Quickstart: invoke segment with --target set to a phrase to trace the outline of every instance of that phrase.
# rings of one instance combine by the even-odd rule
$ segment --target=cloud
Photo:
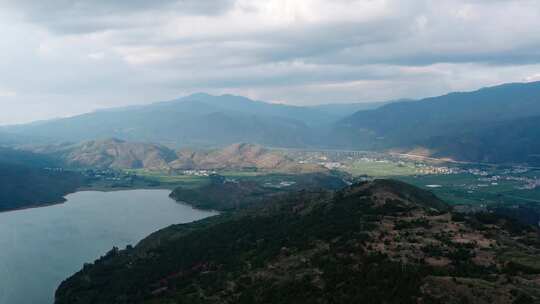
[[[524,81],[529,82],[540,81],[540,73],[536,73],[525,77]]]
[[[10,90],[0,89],[0,98],[11,97],[16,97],[17,95],[18,94],[14,91]]]
[[[213,15],[218,14],[230,8],[234,2],[230,0],[155,0],[151,1],[141,0],[124,1],[120,0],[94,0],[90,1],[70,0],[51,0],[47,1],[29,0],[0,0],[0,5],[19,13],[29,22],[39,24],[58,34],[82,34],[124,28],[131,28],[135,26],[146,26],[156,22],[153,17],[169,11],[179,15]]]
[[[298,104],[380,100],[408,97],[416,98],[500,83],[534,79],[540,70],[540,39],[536,30],[540,25],[540,2],[533,0],[442,0],[438,1],[418,0],[301,0],[158,0],[154,1],[0,0],[0,70],[9,72],[0,75],[0,85],[18,93],[0,115],[0,123],[4,123],[18,111],[27,113],[28,119],[70,115],[102,107],[150,102],[198,91],[241,94],[262,99]],[[31,104],[40,111],[30,114],[22,104]]]

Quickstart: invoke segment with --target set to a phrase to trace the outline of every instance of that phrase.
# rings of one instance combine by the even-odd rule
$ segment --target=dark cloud
[[[0,70],[9,72],[0,75],[0,123],[14,119],[14,113],[28,113],[29,108],[41,109],[30,113],[38,118],[78,113],[101,107],[161,100],[196,91],[243,94],[255,98],[292,103],[328,103],[336,101],[366,101],[411,97],[415,98],[506,82],[540,79],[540,37],[535,29],[540,28],[540,4],[535,0],[442,0],[438,1],[418,0],[301,0],[175,0],[135,1],[79,0],[0,0]]]
[[[22,13],[28,21],[46,26],[50,30],[62,34],[74,34],[142,26],[160,21],[151,19],[158,16],[151,13],[167,12],[171,14],[186,15],[216,15],[227,11],[234,4],[234,0],[131,0],[127,1],[121,0],[49,0],[45,1],[33,0],[0,0],[0,5]]]

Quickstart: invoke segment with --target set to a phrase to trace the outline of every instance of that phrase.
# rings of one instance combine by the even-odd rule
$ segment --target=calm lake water
[[[106,192],[85,191],[68,195],[66,203],[47,207],[0,213],[0,304],[52,304],[55,290],[62,280],[81,269],[83,263],[93,261],[115,246],[122,248],[129,244],[134,244],[152,232],[173,224],[190,222],[214,215],[216,213],[193,209],[189,206],[177,203],[168,197],[170,190],[129,190],[128,191]]]

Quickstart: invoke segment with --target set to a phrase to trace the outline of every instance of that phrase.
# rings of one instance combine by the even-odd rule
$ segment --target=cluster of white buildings
[[[181,172],[183,175],[194,176],[200,176],[205,177],[209,176],[213,174],[217,174],[217,172],[216,171],[206,170],[185,170]]]
[[[331,170],[335,169],[339,169],[344,167],[344,165],[339,162],[321,162],[318,164],[326,168]]]
[[[431,174],[445,175],[456,174],[460,173],[460,170],[456,168],[444,167],[445,166],[440,167],[424,165],[421,165],[416,168],[417,173],[422,174],[428,175]]]

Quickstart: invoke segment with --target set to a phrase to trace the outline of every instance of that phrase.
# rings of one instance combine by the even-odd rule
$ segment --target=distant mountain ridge
[[[430,149],[433,156],[450,156],[462,160],[494,162],[532,161],[527,155],[540,153],[536,141],[539,132],[533,126],[540,116],[540,81],[530,83],[515,83],[485,88],[476,91],[455,93],[413,101],[392,103],[374,110],[360,111],[336,123],[329,137],[333,139],[331,144],[335,146],[363,149],[390,149],[394,148],[411,149],[421,146]],[[506,148],[504,154],[498,152],[504,146],[504,142],[494,133],[501,133],[514,145],[512,149]]]
[[[373,110],[389,104],[399,102],[413,101],[409,99],[399,99],[397,100],[384,101],[376,102],[348,103],[342,103],[322,104],[318,105],[308,106],[308,108],[312,108],[337,117],[346,117],[359,111]]]
[[[278,147],[409,151],[420,149],[427,151],[430,156],[477,162],[540,164],[538,136],[535,126],[540,120],[540,82],[506,84],[468,92],[460,92],[417,100],[396,101],[385,104],[366,104],[326,105],[303,107],[267,103],[233,95],[214,96],[207,94],[195,94],[176,100],[148,105],[101,111],[68,118],[32,124],[0,128],[0,144],[2,133],[8,134],[8,142],[18,138],[37,138],[31,142],[78,142],[113,137],[128,141],[157,143],[176,147],[209,148],[222,147],[241,142]]]
[[[280,146],[302,146],[313,145],[316,132],[313,127],[330,124],[342,117],[312,108],[268,103],[251,100],[245,97],[230,95],[213,96],[208,94],[198,93],[175,100],[147,105],[100,111],[66,118],[32,124],[4,127],[3,131],[18,135],[30,135],[53,141],[70,141],[75,142],[114,137],[126,140],[168,143],[185,146],[222,146],[238,142],[250,142],[267,145]]]
[[[427,141],[426,146],[433,150],[433,156],[449,157],[460,160],[465,160],[489,163],[525,163],[536,166],[540,164],[540,132],[537,127],[540,126],[540,116],[529,117],[495,123],[483,127],[466,129],[449,135],[432,137]]]

